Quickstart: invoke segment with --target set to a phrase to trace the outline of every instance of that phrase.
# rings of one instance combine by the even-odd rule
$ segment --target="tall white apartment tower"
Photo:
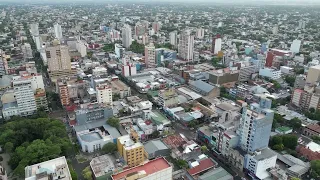
[[[61,40],[63,38],[62,34],[62,30],[61,25],[59,25],[58,23],[54,25],[55,38],[58,38],[56,39]]]
[[[218,54],[219,52],[220,50],[221,52],[222,46],[222,41],[221,37],[219,37],[215,39],[214,54]]]
[[[149,69],[151,67],[156,67],[155,47],[153,43],[151,43],[147,46],[145,46],[145,63]]]
[[[37,110],[37,108],[34,95],[32,88],[31,81],[30,79],[18,79],[13,81],[13,85],[14,93],[17,103],[18,108],[19,110],[19,114],[22,116],[26,116],[34,114]]]
[[[32,36],[39,36],[39,31],[38,24],[37,23],[34,23],[30,24],[30,32]]]
[[[123,45],[125,48],[129,48],[131,46],[132,42],[132,36],[131,27],[129,25],[125,25],[122,29],[122,41]]]
[[[177,32],[175,31],[169,33],[170,40],[170,44],[176,47],[177,45]]]
[[[180,57],[185,60],[189,62],[189,61],[193,61],[193,57],[194,57],[193,53],[194,49],[194,35],[191,35],[191,34],[190,30],[184,30],[180,35],[179,43],[178,48],[179,57]]]
[[[205,38],[204,37],[204,29],[203,28],[199,28],[198,30],[197,28],[196,34],[196,38],[201,39]]]

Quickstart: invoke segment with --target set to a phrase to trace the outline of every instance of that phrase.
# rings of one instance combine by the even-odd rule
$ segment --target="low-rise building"
[[[148,162],[144,164],[142,164],[133,168],[127,169],[119,173],[115,174],[111,176],[112,180],[135,179],[147,180],[162,179],[167,180],[172,179],[172,171],[173,169],[171,165],[167,162],[165,158],[161,157],[156,159],[155,159]]]
[[[307,136],[320,136],[320,125],[316,124],[310,124],[312,125],[305,126],[303,129],[303,134]]]
[[[121,136],[117,129],[106,124],[104,125],[99,127],[88,129],[84,129],[81,126],[75,127],[77,138],[83,152],[87,152],[89,153],[101,150],[104,145],[110,142],[115,143],[116,143],[116,139]]]
[[[195,81],[189,81],[189,85],[191,89],[200,94],[207,97],[212,98],[220,96],[220,88],[216,86],[214,86],[203,81],[199,80]]]
[[[198,179],[201,180],[233,180],[233,176],[231,174],[221,167],[218,167],[218,168],[211,170],[201,175],[200,175]]]
[[[148,142],[144,144],[145,152],[146,150],[146,155],[148,159],[153,159],[159,157],[164,157],[170,155],[170,150],[162,141],[158,139],[159,140],[154,140],[148,141]]]
[[[239,75],[239,71],[234,69],[226,68],[225,69],[221,69],[209,72],[209,82],[213,84],[217,84],[225,86],[234,86],[234,84],[238,81]]]
[[[68,166],[66,158],[64,156],[58,158],[43,162],[29,166],[25,167],[25,180],[44,179],[53,179],[68,180],[72,180],[72,179]]]
[[[43,109],[45,111],[49,111],[47,99],[45,90],[43,89],[37,89],[35,95],[34,94],[35,98],[35,99],[38,111],[39,109]]]
[[[113,116],[113,112],[112,107],[109,106],[104,104],[94,103],[90,103],[86,104],[82,104],[79,109],[75,111],[77,125],[81,125],[96,121],[101,120],[105,120],[108,118]]]
[[[112,93],[114,97],[115,94],[119,94],[121,99],[125,98],[126,97],[131,96],[131,88],[121,81],[119,80],[113,80],[115,81],[111,81]]]
[[[115,158],[110,155],[106,155],[108,154],[100,156],[93,158],[90,162],[90,166],[92,170],[94,179],[97,180],[107,180],[111,179],[111,175],[115,173],[119,172],[123,170],[123,164],[119,161],[117,162]]]
[[[272,68],[263,68],[259,70],[259,74],[260,76],[269,78],[273,80],[275,80],[281,78],[281,70],[277,70]]]

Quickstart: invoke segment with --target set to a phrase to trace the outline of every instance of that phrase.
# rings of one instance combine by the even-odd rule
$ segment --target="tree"
[[[92,176],[92,172],[89,166],[85,168],[82,172],[82,174],[85,180],[92,180],[93,179]]]
[[[3,160],[3,157],[1,155],[0,157],[0,162],[4,161]]]
[[[299,178],[293,177],[289,180],[302,180]]]
[[[272,149],[279,151],[282,151],[284,149],[284,145],[282,144],[277,144],[273,146]]]
[[[14,148],[14,146],[12,142],[7,142],[6,144],[5,142],[4,149],[6,153],[12,153]]]
[[[118,118],[114,117],[110,117],[107,121],[107,125],[108,124],[113,127],[118,128],[119,128],[120,124],[119,125],[120,120]]]
[[[207,146],[201,146],[201,151],[203,152],[207,152],[208,150]]]
[[[287,148],[294,150],[295,150],[295,149],[297,145],[298,138],[297,136],[288,134],[289,135],[283,135],[282,137],[283,145]]]
[[[301,123],[302,125],[301,120],[296,117],[294,118],[287,123],[289,123],[289,127],[290,126],[296,130],[300,129],[302,127]]]
[[[106,144],[102,147],[102,151],[107,154],[112,153],[114,153],[117,149],[117,145],[114,143],[110,142]]]
[[[295,77],[291,76],[287,75],[289,76],[285,76],[285,82],[288,83],[289,86],[293,87],[295,82]]]
[[[315,113],[315,108],[312,107],[309,109],[310,113]]]
[[[62,156],[68,156],[72,151],[72,146],[66,132],[65,125],[61,121],[57,120],[52,120],[45,118],[34,119],[30,119],[22,118],[14,121],[8,122],[0,127],[0,145],[2,145],[6,151],[10,152],[11,150],[9,164],[13,170],[14,175],[20,177],[24,177],[24,167],[41,162],[45,161]]]
[[[158,138],[160,134],[160,132],[156,130],[155,130],[151,135],[153,136],[151,137]]]
[[[320,160],[315,160],[311,161],[311,176],[316,179],[320,178]]]
[[[196,127],[197,124],[196,121],[193,120],[188,123],[188,127],[192,128]]]
[[[187,168],[188,166],[188,164],[185,160],[179,159],[176,161],[177,166],[180,168]]]

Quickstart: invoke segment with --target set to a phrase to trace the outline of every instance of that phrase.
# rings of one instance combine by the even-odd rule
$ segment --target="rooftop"
[[[58,174],[60,178],[58,179],[63,180],[72,180],[67,163],[65,156],[43,162],[29,166],[25,167],[25,180],[35,180],[47,177],[52,175],[54,180],[58,178]]]
[[[147,175],[150,175],[162,170],[166,169],[171,167],[169,163],[164,159],[166,158],[161,157],[154,160],[148,162],[143,165],[137,166],[133,168],[126,170],[123,171],[117,174],[115,174],[111,176],[113,180],[120,180],[130,174],[133,173],[141,171],[145,171]]]
[[[162,150],[167,149],[169,148],[160,140],[151,140],[153,141],[148,141],[148,142],[144,144],[145,151],[149,153],[149,154],[153,153],[158,150]]]
[[[165,116],[160,113],[156,111],[152,111],[151,116],[152,119],[156,125],[160,125],[161,124],[166,125],[171,123]]]
[[[285,132],[293,129],[291,128],[286,126],[282,126],[275,129],[281,132]]]
[[[188,83],[190,84],[198,89],[207,93],[211,92],[215,87],[207,83],[200,80],[196,80],[198,81],[193,81]]]
[[[228,180],[233,179],[233,176],[224,169],[222,167],[218,167],[220,168],[217,168],[206,173],[200,176],[199,175],[199,180]]]
[[[309,125],[305,127],[307,128],[318,133],[320,133],[320,125],[316,124],[311,124],[313,125]]]
[[[199,163],[199,165],[189,169],[188,172],[189,174],[193,176],[198,174],[209,169],[213,168],[215,164],[214,163],[210,158],[206,158],[208,159],[201,160]]]
[[[161,140],[165,143],[165,144],[171,148],[177,148],[185,144],[186,144],[186,140],[182,137],[179,135],[173,135],[169,136]]]
[[[104,175],[111,171],[113,171],[115,167],[114,163],[110,155],[101,155],[103,156],[96,157],[91,160],[90,165],[93,172],[95,176],[95,177],[99,177]]]
[[[80,137],[83,141],[90,142],[98,140],[101,140],[102,139],[101,135],[97,132],[90,132],[92,133],[85,134],[80,136]]]

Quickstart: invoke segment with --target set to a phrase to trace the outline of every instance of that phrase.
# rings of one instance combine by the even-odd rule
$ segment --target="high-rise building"
[[[119,44],[115,44],[115,50],[116,58],[123,58],[125,50],[125,48],[124,48]]]
[[[196,34],[196,38],[201,39],[205,38],[204,37],[204,32],[205,32],[203,28],[199,28],[198,30],[197,28]]]
[[[39,36],[39,32],[38,23],[33,23],[31,24],[30,25],[30,32],[32,36]]]
[[[44,89],[39,89],[41,88],[37,89],[35,95],[34,94],[35,98],[36,104],[38,110],[41,109],[43,109],[45,111],[49,111],[48,104],[46,96],[46,93]]]
[[[31,46],[29,43],[25,43],[25,44],[21,46],[21,49],[24,56],[24,59],[29,59],[33,58],[33,54]]]
[[[270,51],[268,52],[267,53],[265,65],[265,67],[272,67],[273,61],[275,57],[275,54],[274,56],[273,52]]]
[[[97,101],[98,103],[102,103],[112,105],[112,87],[106,84],[100,84],[100,86],[99,84],[97,88],[96,86],[96,93]]]
[[[58,23],[54,25],[54,29],[55,37],[56,38],[59,40],[63,40],[61,39],[63,38],[61,25],[59,25]]]
[[[301,44],[301,40],[294,40],[291,45],[290,50],[291,51],[294,53],[299,53],[300,51]]]
[[[304,20],[300,20],[299,22],[298,29],[305,29],[306,22]]]
[[[145,46],[145,63],[148,68],[152,67],[156,67],[156,62],[155,51],[155,47],[153,43],[151,43],[147,46]]]
[[[212,37],[212,53],[217,54],[218,54],[219,51],[221,51],[221,46],[222,40],[220,35],[218,33],[216,36]]]
[[[87,42],[82,40],[78,40],[76,44],[77,51],[81,54],[81,57],[85,57],[87,54]]]
[[[178,42],[177,41],[177,31],[174,31],[169,33],[170,40],[170,44],[176,47]]]
[[[240,121],[240,125],[237,132],[240,137],[240,146],[244,151],[249,152],[254,152],[268,147],[269,140],[271,132],[272,124],[274,115],[274,111],[270,109],[271,107],[272,100],[262,96],[258,105],[256,102],[251,104],[249,109],[243,107],[242,117]]]
[[[131,46],[132,42],[132,38],[131,27],[129,25],[125,25],[122,29],[122,41],[123,45],[125,48],[129,48]]]
[[[179,43],[178,47],[178,51],[179,57],[180,57],[185,60],[189,62],[189,61],[193,61],[194,41],[194,35],[191,35],[191,32],[188,30],[184,30],[180,35]]]
[[[30,80],[31,82],[31,88],[34,93],[36,93],[37,89],[45,89],[44,84],[43,78],[41,74],[30,74],[26,72],[22,72],[24,73],[20,73],[20,76],[15,76],[14,75],[13,80],[17,80],[21,79]]]
[[[75,73],[71,68],[71,59],[69,53],[69,49],[67,45],[60,45],[59,42],[55,41],[52,46],[48,46],[46,49],[46,55],[48,67],[49,74],[50,78],[56,77],[60,77],[67,76],[71,75]]]
[[[306,80],[306,85],[311,86],[317,83],[318,82],[320,82],[320,65],[316,65],[318,66],[313,66],[309,68]]]
[[[60,99],[60,101],[62,105],[62,106],[66,106],[70,104],[71,103],[70,99],[68,86],[66,82],[60,81],[62,82],[58,82],[58,87]]]
[[[134,167],[139,165],[143,163],[145,159],[144,158],[145,151],[142,143],[138,141],[137,137],[135,137],[132,135],[133,131],[131,128],[131,132],[130,135],[128,135],[122,136],[117,139],[117,145],[118,151],[121,157],[123,157],[123,158],[129,167]]]
[[[2,76],[6,74],[6,64],[5,66],[6,61],[5,58],[2,57],[1,52],[0,54],[0,76]]]
[[[135,63],[130,63],[128,62],[122,65],[122,75],[126,77],[128,76],[132,76],[137,74],[137,70],[136,65]]]
[[[135,25],[135,36],[141,36],[147,32],[147,28],[144,24],[138,23]]]
[[[13,85],[14,93],[19,111],[19,114],[22,116],[26,116],[34,114],[37,110],[37,108],[35,100],[34,93],[32,89],[31,80],[29,79],[20,78],[12,81]]]
[[[160,30],[161,26],[162,25],[158,22],[153,22],[152,25],[153,30],[156,32],[158,32]]]

